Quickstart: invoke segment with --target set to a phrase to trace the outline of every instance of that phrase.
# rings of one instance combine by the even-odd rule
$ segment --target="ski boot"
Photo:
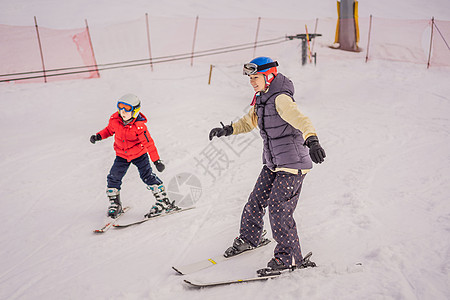
[[[156,216],[161,214],[164,212],[166,213],[173,210],[179,208],[175,205],[175,201],[170,201],[165,190],[165,186],[162,184],[158,185],[155,185],[147,186],[148,189],[151,190],[156,200],[155,204],[152,207],[149,212],[144,217],[148,218]]]
[[[273,271],[281,271],[290,268],[290,267],[284,264],[282,260],[276,257],[273,257],[267,264],[267,268],[269,268]]]
[[[122,205],[120,199],[120,192],[118,189],[114,188],[108,188],[106,192],[110,202],[110,205],[108,209],[107,216],[113,218],[113,219],[117,218],[117,216],[123,212],[122,207]]]
[[[266,245],[270,243],[270,239],[266,238],[265,239],[266,232],[267,234],[266,230],[263,230],[260,241],[257,247],[254,247],[249,243],[245,241],[241,238],[240,237],[236,237],[233,242],[233,245],[226,250],[224,254],[226,258],[240,254],[243,252],[254,249],[258,247]]]
[[[285,265],[281,259],[276,257],[274,257],[267,263],[267,267],[256,271],[259,277],[263,277],[275,275],[280,275],[283,271],[290,270],[294,270],[294,268],[290,266]]]
[[[260,277],[276,275],[279,275],[284,272],[290,270],[288,271],[293,271],[296,269],[302,269],[310,267],[316,267],[316,264],[314,262],[310,261],[311,255],[312,257],[312,252],[309,252],[303,259],[301,263],[302,264],[290,266],[289,265],[285,265],[281,259],[276,257],[272,258],[268,263],[266,268],[261,269],[257,271],[257,273]]]
[[[236,237],[233,242],[233,245],[226,250],[224,254],[224,256],[228,258],[229,257],[234,256],[246,251],[254,249],[254,247],[249,244],[250,243],[244,241],[242,238],[238,237]]]

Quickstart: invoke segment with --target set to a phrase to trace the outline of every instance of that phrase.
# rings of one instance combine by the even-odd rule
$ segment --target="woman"
[[[267,267],[274,270],[281,270],[301,265],[303,261],[296,225],[293,214],[297,204],[304,178],[312,167],[312,160],[316,163],[322,163],[326,155],[318,140],[315,130],[309,118],[300,112],[294,100],[294,87],[292,81],[277,71],[278,63],[267,57],[259,57],[244,65],[244,75],[248,75],[255,93],[249,113],[234,124],[212,129],[209,135],[209,139],[236,134],[246,133],[258,127],[264,143],[263,156],[263,168],[244,208],[241,219],[240,234],[234,241],[232,246],[226,250],[224,256],[229,257],[256,248],[262,241],[264,208],[269,207],[269,216],[273,237],[277,243],[274,252],[274,257],[268,262]]]

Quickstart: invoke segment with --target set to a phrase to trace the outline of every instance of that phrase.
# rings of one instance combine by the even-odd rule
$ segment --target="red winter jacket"
[[[113,135],[115,139],[114,146],[114,150],[116,151],[116,155],[130,161],[141,156],[147,152],[148,152],[153,163],[160,159],[160,158],[153,140],[151,137],[145,124],[147,121],[146,117],[141,112],[131,123],[124,125],[123,120],[117,111],[110,117],[108,126],[99,132],[98,132],[103,140]]]

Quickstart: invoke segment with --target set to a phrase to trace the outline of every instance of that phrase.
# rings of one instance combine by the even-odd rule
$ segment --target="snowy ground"
[[[450,299],[450,204],[448,200],[450,189],[450,104],[449,69],[380,61],[364,64],[362,59],[346,59],[349,54],[343,54],[343,59],[300,67],[297,56],[289,55],[279,59],[281,72],[293,80],[300,109],[312,119],[327,154],[326,162],[308,174],[295,215],[304,252],[313,251],[318,268],[295,272],[282,279],[210,289],[197,290],[186,287],[170,266],[192,262],[222,253],[238,233],[240,213],[260,171],[261,141],[249,134],[246,148],[237,154],[238,146],[230,138],[208,142],[207,133],[221,121],[228,122],[242,115],[251,101],[252,91],[238,64],[216,65],[211,86],[207,85],[209,63],[198,63],[191,67],[185,62],[159,66],[155,72],[140,68],[103,72],[100,79],[58,82],[47,84],[0,84],[0,101],[2,108],[0,147],[0,187],[2,208],[5,213],[2,220],[0,258],[0,299],[228,299],[232,298],[279,299]],[[142,110],[149,118],[149,128],[167,168],[160,176],[167,184],[182,172],[194,174],[202,183],[202,194],[195,209],[123,230],[112,230],[101,236],[92,234],[92,230],[102,225],[106,208],[105,179],[114,158],[111,139],[92,145],[88,137],[105,126],[118,97],[128,91],[139,95],[143,102]],[[207,280],[253,276],[256,269],[264,266],[271,257],[274,244],[255,255],[239,258],[186,277]],[[133,208],[122,220],[133,220],[142,216],[154,201],[140,180],[136,169],[131,167],[124,181],[122,200]],[[229,165],[214,179],[199,167],[198,161],[211,145],[225,152]],[[161,5],[164,15],[177,8],[188,8],[192,14],[208,10],[198,1],[175,1],[171,6]],[[1,3],[20,24],[27,15],[22,9],[32,1]],[[419,9],[417,0],[409,9],[412,19],[424,14],[446,13],[445,1],[434,1],[431,7],[443,7],[436,13]],[[73,17],[85,18],[81,0],[79,5],[72,4]],[[329,15],[334,16],[335,2],[330,0]],[[244,12],[252,12],[252,4],[245,4]],[[42,1],[42,11],[53,1]],[[324,4],[314,7],[314,12],[322,10]],[[231,15],[235,6],[223,10]],[[101,11],[99,3],[91,13]],[[355,263],[362,263],[363,268],[355,268]]]

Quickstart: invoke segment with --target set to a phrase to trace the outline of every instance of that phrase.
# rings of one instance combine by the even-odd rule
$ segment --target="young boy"
[[[299,197],[303,181],[307,173],[312,167],[312,163],[323,163],[325,156],[325,152],[321,146],[314,128],[309,118],[300,112],[294,100],[294,87],[292,81],[277,71],[278,63],[267,57],[259,57],[244,65],[244,75],[249,76],[249,81],[255,93],[250,112],[234,124],[212,129],[209,135],[210,141],[214,136],[218,137],[249,132],[258,127],[264,144],[263,153],[263,167],[255,186],[242,212],[240,227],[240,235],[233,241],[233,245],[226,250],[224,256],[229,257],[254,248],[262,242],[263,217],[268,206],[269,216],[273,237],[277,243],[274,252],[274,257],[268,262],[267,267],[273,270],[280,270],[287,269],[294,265],[299,266],[307,263],[303,258],[295,221],[293,216]]]
[[[111,116],[107,127],[90,137],[91,144],[114,135],[114,149],[116,153],[116,157],[107,179],[107,188],[106,192],[110,202],[107,214],[110,218],[115,218],[122,213],[122,204],[120,200],[120,192],[122,180],[132,162],[137,167],[142,180],[152,192],[156,199],[156,203],[144,217],[150,217],[172,210],[176,208],[175,203],[169,200],[162,180],[153,173],[149,160],[148,153],[158,171],[162,172],[166,167],[160,159],[158,152],[145,124],[147,121],[146,117],[140,112],[141,103],[138,97],[133,94],[126,94],[117,101],[117,107],[118,111]]]

